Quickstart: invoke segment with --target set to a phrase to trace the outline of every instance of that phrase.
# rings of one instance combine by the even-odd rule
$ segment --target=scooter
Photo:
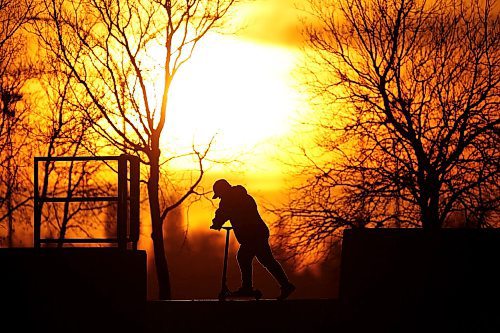
[[[262,292],[258,289],[254,289],[250,294],[246,295],[241,295],[236,292],[231,292],[227,286],[227,278],[226,280],[227,272],[227,267],[228,253],[230,238],[230,231],[234,228],[230,227],[221,227],[226,230],[226,235],[224,255],[224,260],[222,277],[221,290],[218,297],[219,301],[224,301],[229,298],[255,298],[255,300],[259,300],[262,296]]]

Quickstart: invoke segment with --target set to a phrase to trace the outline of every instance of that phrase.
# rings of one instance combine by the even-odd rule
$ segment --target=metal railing
[[[123,154],[119,156],[98,156],[62,157],[34,157],[34,248],[40,248],[42,243],[46,244],[51,243],[116,243],[119,249],[127,249],[127,244],[132,242],[132,248],[137,250],[137,243],[139,239],[140,189],[140,162],[138,157],[130,155]],[[41,196],[39,191],[39,169],[38,167],[40,162],[72,162],[75,161],[118,161],[117,184],[117,196],[85,197],[53,197]],[[58,239],[41,237],[41,222],[42,208],[44,202],[60,203],[79,202],[117,202],[117,220],[116,237],[112,238],[68,238]],[[130,196],[128,189],[128,180],[130,183]]]

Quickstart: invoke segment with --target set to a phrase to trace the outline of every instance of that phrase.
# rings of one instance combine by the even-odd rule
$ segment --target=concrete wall
[[[431,232],[418,229],[372,229],[370,230],[346,230],[343,242],[339,296],[341,315],[348,325],[378,326],[385,332],[393,331],[410,332],[437,331],[441,332],[460,331],[480,332],[494,328],[499,328],[500,306],[500,230],[445,229]]]
[[[129,327],[141,321],[142,309],[146,301],[146,255],[144,251],[122,251],[112,248],[65,248],[61,249],[47,248],[38,249],[18,248],[16,249],[0,249],[0,281],[1,301],[4,309],[1,313],[2,322],[13,331],[25,331],[29,328],[37,328],[43,331],[51,330],[73,332],[79,331],[84,332],[104,330],[118,331],[119,327]]]

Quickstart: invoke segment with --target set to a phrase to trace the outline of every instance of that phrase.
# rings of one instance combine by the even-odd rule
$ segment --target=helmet
[[[231,186],[226,179],[218,179],[213,185],[213,190],[214,194],[212,199],[220,198],[222,194],[228,190]]]

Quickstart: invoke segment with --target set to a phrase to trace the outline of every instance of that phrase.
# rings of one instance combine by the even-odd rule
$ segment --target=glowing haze
[[[275,160],[272,156],[276,141],[289,133],[292,115],[305,105],[296,89],[296,83],[292,74],[299,60],[300,53],[297,47],[299,32],[298,14],[292,2],[280,0],[264,1],[254,1],[238,6],[233,14],[230,26],[231,33],[210,32],[198,44],[192,57],[176,75],[169,94],[169,105],[167,113],[167,126],[163,137],[164,149],[174,153],[184,153],[190,150],[192,145],[202,145],[215,136],[215,144],[211,150],[210,158],[216,160],[235,156],[240,162],[251,162],[244,168],[251,173],[252,165],[258,165],[262,169],[276,169]],[[161,49],[149,51],[151,59],[161,59]],[[185,164],[180,159],[177,165],[182,168]],[[155,87],[154,91],[161,91],[161,87]],[[250,160],[244,157],[251,155]]]
[[[193,142],[200,143],[206,142],[216,134],[216,151],[231,153],[249,149],[261,142],[287,133],[290,113],[297,108],[299,101],[298,94],[294,89],[290,74],[295,64],[295,54],[286,48],[261,44],[235,37],[212,33],[205,37],[188,63],[181,69],[173,84],[170,95],[169,116],[171,127],[167,128],[166,144],[172,143],[177,147],[190,147]]]
[[[163,139],[164,149],[179,153],[188,152],[193,144],[204,145],[215,135],[215,144],[211,150],[210,158],[214,160],[234,158],[243,163],[238,173],[226,166],[211,165],[211,172],[205,178],[205,186],[209,187],[214,178],[224,177],[233,182],[245,185],[252,195],[267,199],[276,195],[276,191],[283,186],[283,173],[276,157],[278,150],[277,142],[289,135],[293,118],[297,110],[304,110],[305,104],[297,90],[293,74],[299,60],[299,25],[298,14],[291,0],[259,0],[240,5],[235,11],[232,23],[235,33],[209,33],[201,40],[192,57],[178,73],[171,87],[167,123]],[[190,207],[190,227],[208,227],[207,223],[215,209],[206,202]],[[182,160],[170,166],[186,167]]]

